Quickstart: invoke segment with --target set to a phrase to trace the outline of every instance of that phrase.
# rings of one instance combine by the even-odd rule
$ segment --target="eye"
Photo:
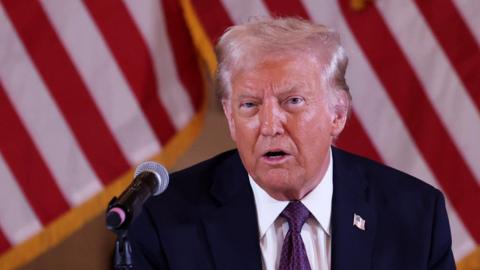
[[[240,116],[245,117],[250,117],[255,115],[258,110],[259,104],[257,101],[241,101],[239,104],[238,111]]]
[[[286,100],[287,105],[299,105],[303,103],[304,102],[304,98],[296,96],[295,97],[291,97]]]
[[[253,102],[244,102],[240,104],[240,108],[247,109],[253,108],[257,105]]]

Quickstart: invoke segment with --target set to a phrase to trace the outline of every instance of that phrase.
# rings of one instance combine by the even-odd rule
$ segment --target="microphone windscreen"
[[[155,196],[165,191],[169,183],[169,176],[167,170],[160,164],[152,161],[148,161],[141,164],[137,167],[135,172],[134,177],[136,177],[141,173],[146,172],[150,172],[154,174],[158,183],[158,188],[154,191],[153,196]]]

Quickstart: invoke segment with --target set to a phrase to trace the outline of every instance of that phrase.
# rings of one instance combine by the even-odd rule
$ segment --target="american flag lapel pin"
[[[361,216],[354,213],[353,220],[353,226],[354,226],[363,231],[365,231],[365,221]]]

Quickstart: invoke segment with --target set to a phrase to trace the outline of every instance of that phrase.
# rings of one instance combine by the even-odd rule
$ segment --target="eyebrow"
[[[260,98],[256,95],[250,94],[242,94],[238,96],[239,99],[254,98]]]
[[[288,95],[297,92],[299,87],[305,84],[303,83],[299,83],[295,84],[292,84],[282,88],[286,89],[288,90],[280,90],[278,94],[276,95]],[[259,98],[256,91],[251,88],[243,88],[248,92],[253,92],[251,93],[245,93],[238,96],[240,98]]]
[[[281,95],[288,95],[292,94],[296,92],[298,92],[298,85],[296,85],[289,87],[288,90],[284,91],[282,91],[278,94]]]

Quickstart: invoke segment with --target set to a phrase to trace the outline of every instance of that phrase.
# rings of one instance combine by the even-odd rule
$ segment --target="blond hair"
[[[246,23],[228,28],[220,38],[215,48],[218,64],[216,79],[216,93],[219,100],[223,100],[229,98],[231,91],[231,78],[234,71],[238,71],[244,68],[248,68],[248,64],[259,61],[266,56],[291,54],[296,55],[307,54],[315,59],[320,65],[320,77],[337,91],[345,91],[350,101],[351,97],[345,76],[348,60],[344,49],[340,43],[340,38],[337,32],[323,25],[311,23],[299,18],[286,17],[284,18],[262,19],[257,18]]]

